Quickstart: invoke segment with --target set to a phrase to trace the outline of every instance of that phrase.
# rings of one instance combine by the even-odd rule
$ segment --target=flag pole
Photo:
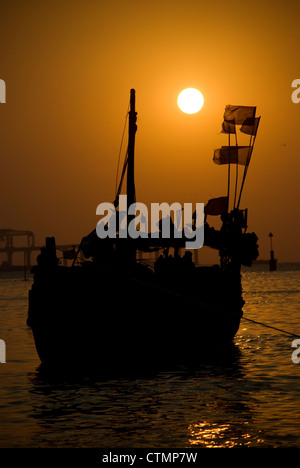
[[[236,176],[235,187],[234,204],[234,210],[236,206],[237,185],[238,183],[238,162],[237,160],[236,167]],[[238,146],[237,138],[236,127],[235,129],[235,134],[236,146]]]
[[[230,188],[230,162],[228,165],[228,180],[227,197],[227,213],[229,213],[229,204]],[[230,148],[230,133],[228,133],[228,142]]]
[[[238,203],[237,205],[237,209],[239,208],[242,192],[244,185],[245,180],[250,162],[254,146],[256,138],[258,126],[259,126],[260,120],[261,117],[255,118],[254,116],[254,125],[253,130],[250,136],[250,141],[249,145],[250,149],[250,154],[249,154],[247,163],[245,166],[243,178],[240,191]],[[257,120],[257,125],[256,122],[256,118]],[[252,146],[251,144],[252,142]]]
[[[254,139],[251,147],[251,144],[253,136],[252,133],[250,137],[249,148],[250,148],[249,150],[250,154],[249,154],[247,163],[245,167],[243,177],[240,191],[239,196],[237,207],[238,210],[239,208],[240,202],[243,189],[247,173],[250,162],[251,156],[253,151],[253,147],[255,142],[256,135],[255,134]]]

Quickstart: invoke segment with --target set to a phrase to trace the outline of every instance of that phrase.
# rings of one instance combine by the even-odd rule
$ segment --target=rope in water
[[[268,325],[264,323],[260,322],[244,317],[242,317],[242,319],[256,324],[261,325],[265,327],[273,329],[289,335],[292,336],[300,338],[300,335],[295,334],[273,326]]]
[[[295,334],[276,327],[260,322],[242,316],[241,319],[263,326],[267,328],[273,329],[282,333],[295,337],[300,338],[300,335]],[[209,304],[204,303],[197,301],[199,300],[195,301],[190,299],[187,301],[196,305],[202,305],[206,307],[216,311],[217,312],[222,313],[222,310]],[[180,298],[184,298],[181,295],[172,291],[168,290],[168,293],[174,296],[176,296]],[[138,282],[143,282],[140,280],[135,280]],[[155,288],[157,289],[161,289],[156,286]]]
[[[247,318],[243,316],[242,315],[241,319],[263,326],[267,328],[273,329],[277,331],[281,332],[294,337],[300,338],[300,335],[295,334],[273,326]],[[224,312],[222,310],[209,304],[203,303],[197,300],[197,301],[189,299],[188,298],[188,302],[192,303],[195,305],[201,305],[211,309],[219,313],[220,313]],[[168,293],[174,296],[176,296],[180,298],[183,298],[183,296],[168,289]],[[158,287],[153,285],[154,289],[162,289]],[[142,282],[143,281],[135,279],[136,282]]]
[[[300,334],[295,334],[279,328],[260,322],[242,316],[241,319],[259,325],[263,326],[267,328],[273,329],[282,333],[298,338],[300,338]],[[186,300],[191,303],[195,305],[202,305],[215,311],[215,312],[222,313],[222,310],[209,304],[199,302],[199,301],[192,300],[190,299],[184,298]],[[168,289],[168,293],[174,296],[176,296],[183,299],[183,295],[174,292]],[[135,278],[134,281],[140,283],[144,283],[144,282]],[[155,289],[162,289],[157,286],[151,285]]]

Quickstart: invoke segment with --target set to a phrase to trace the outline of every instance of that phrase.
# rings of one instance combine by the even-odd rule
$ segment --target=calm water
[[[243,320],[236,339],[236,346],[233,355],[214,364],[204,364],[195,370],[181,369],[174,371],[163,372],[151,378],[92,379],[88,378],[73,382],[66,379],[56,380],[41,373],[32,337],[26,327],[27,307],[27,294],[32,280],[24,281],[21,274],[0,275],[0,338],[6,341],[7,364],[0,364],[0,447],[132,447],[172,448],[183,447],[300,447],[300,364],[294,364],[291,359],[293,337]],[[300,334],[300,264],[281,264],[277,272],[269,272],[264,265],[243,272],[244,297],[246,301],[243,316],[278,327],[295,334]]]

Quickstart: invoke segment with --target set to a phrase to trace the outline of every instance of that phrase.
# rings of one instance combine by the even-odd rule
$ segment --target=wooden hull
[[[218,268],[196,269],[191,276],[179,281],[174,287],[174,278],[171,285],[158,279],[153,275],[134,274],[130,275],[113,271],[80,267],[70,268],[58,267],[50,271],[37,271],[29,297],[28,324],[32,330],[37,351],[41,361],[45,365],[57,368],[69,366],[100,371],[130,369],[142,370],[147,367],[158,368],[165,365],[200,361],[204,354],[217,352],[222,347],[231,343],[239,327],[242,310],[240,275],[232,276],[223,272]]]

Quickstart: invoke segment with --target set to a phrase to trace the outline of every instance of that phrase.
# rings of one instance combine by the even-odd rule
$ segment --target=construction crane
[[[29,231],[20,230],[12,229],[0,229],[0,253],[7,253],[7,260],[4,267],[11,268],[13,264],[12,259],[14,253],[19,252],[24,252],[24,259],[26,255],[26,263],[29,268],[31,265],[31,254],[33,250],[37,250],[34,244],[34,236],[33,232]],[[14,237],[26,236],[27,240],[27,245],[23,246],[14,246]],[[4,247],[2,244],[4,241]]]

